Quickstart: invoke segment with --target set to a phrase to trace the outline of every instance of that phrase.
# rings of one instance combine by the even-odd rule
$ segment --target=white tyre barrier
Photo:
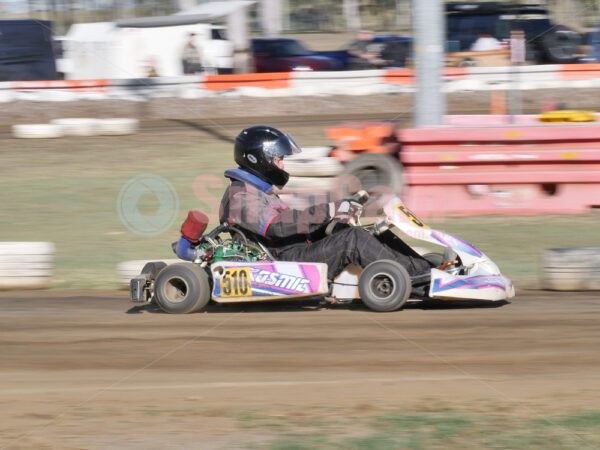
[[[334,177],[290,177],[288,182],[279,194],[281,199],[292,208],[301,210],[309,207],[317,203],[321,203],[327,200],[326,194],[331,191]]]
[[[99,119],[89,118],[62,118],[51,120],[51,124],[58,125],[62,130],[64,136],[92,136],[98,134],[99,130]]]
[[[322,157],[320,158],[298,158],[290,159],[285,161],[285,169],[291,176],[322,177],[332,177],[338,175],[342,170],[342,165],[336,158],[330,157]]]
[[[314,146],[312,147],[302,147],[302,152],[298,154],[293,155],[286,157],[286,162],[297,159],[312,159],[319,158],[328,157],[333,147],[329,146]]]
[[[119,283],[124,287],[128,287],[132,278],[134,278],[140,274],[142,269],[147,263],[155,261],[161,261],[167,264],[167,265],[183,261],[180,259],[163,259],[157,258],[150,260],[134,260],[122,262],[118,264],[117,269],[117,274]]]
[[[0,103],[10,102],[13,101],[13,100],[15,96],[13,91],[5,89],[6,90],[0,90]]]
[[[4,290],[13,289],[38,289],[50,287],[54,268],[54,263],[55,247],[53,243],[47,242],[0,242],[0,289]]]
[[[291,208],[299,210],[303,210],[310,207],[316,203],[309,196],[299,195],[292,193],[283,193],[279,195],[279,196],[282,201]]]
[[[99,134],[104,135],[124,135],[133,134],[137,132],[139,128],[139,122],[137,119],[127,118],[112,118],[110,119],[99,119]]]
[[[551,290],[567,291],[600,290],[600,247],[574,247],[572,248],[565,248],[545,249],[542,255],[541,268],[542,287]]]
[[[332,183],[333,177],[299,177],[291,176],[283,189],[284,192],[291,192],[302,191],[308,193],[315,193],[318,191],[329,191]]]
[[[54,124],[21,124],[12,126],[12,133],[15,138],[27,138],[31,139],[54,138],[62,137],[63,135],[62,127]]]

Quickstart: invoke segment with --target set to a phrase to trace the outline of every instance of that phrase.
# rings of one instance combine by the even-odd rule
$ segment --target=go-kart
[[[429,228],[408,209],[398,197],[392,197],[383,208],[383,215],[373,224],[363,227],[375,235],[395,229],[412,238],[445,247],[444,253],[430,253],[422,255],[434,265],[429,274],[411,277],[399,262],[388,260],[376,261],[364,268],[350,265],[333,280],[327,280],[327,265],[323,263],[277,261],[259,240],[249,238],[245,232],[236,226],[224,223],[199,238],[193,254],[193,261],[168,265],[159,261],[147,263],[139,276],[131,280],[130,287],[131,301],[140,303],[154,302],[167,313],[190,313],[202,310],[211,300],[220,303],[264,301],[269,300],[321,298],[332,303],[343,303],[359,299],[369,308],[375,311],[384,312],[399,310],[409,299],[474,300],[500,301],[514,297],[514,287],[510,280],[501,274],[495,263],[482,252],[467,242],[450,234]],[[366,195],[358,194],[362,202],[366,201]],[[177,254],[176,242],[173,247]]]

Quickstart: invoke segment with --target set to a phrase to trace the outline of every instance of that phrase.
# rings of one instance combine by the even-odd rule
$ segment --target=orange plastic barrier
[[[384,71],[383,81],[387,83],[392,83],[406,85],[412,85],[415,81],[414,76],[415,78],[414,70],[410,69],[390,69]]]
[[[391,122],[350,122],[344,123],[336,127],[331,127],[326,130],[326,136],[337,142],[337,147],[332,156],[336,157],[343,161],[350,161],[359,153],[367,151],[377,153],[394,153],[398,145],[394,137],[396,124]]]
[[[383,82],[389,83],[407,85],[411,85],[415,83],[415,71],[412,69],[388,69],[383,71]],[[470,72],[468,68],[451,67],[443,69],[443,79],[447,81],[467,78]]]
[[[11,89],[16,90],[31,90],[54,89],[69,90],[82,92],[86,91],[105,92],[110,82],[108,79],[95,79],[93,80],[53,80],[31,81],[20,81],[12,82]]]
[[[600,64],[566,64],[564,65],[560,65],[558,72],[561,78],[566,80],[581,79],[600,78]]]
[[[241,87],[256,87],[269,89],[290,88],[291,73],[285,72],[283,73],[258,73],[238,74],[216,75],[210,75],[206,76],[205,80],[199,84],[206,89],[215,91],[226,90]]]
[[[487,127],[466,127],[398,130],[397,136],[402,145],[400,158],[405,170],[405,201],[413,210],[423,215],[523,213],[580,213],[600,205],[600,125],[572,125]]]

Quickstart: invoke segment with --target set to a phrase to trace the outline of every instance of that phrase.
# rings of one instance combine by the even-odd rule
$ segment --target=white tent
[[[177,16],[204,16],[210,18],[207,20],[212,20],[223,17],[227,17],[227,36],[237,50],[246,49],[248,45],[247,26],[246,8],[256,3],[256,1],[250,0],[233,0],[231,1],[219,1],[204,3],[187,10],[174,14]]]
[[[119,20],[115,23],[85,23],[73,25],[65,37],[65,57],[71,70],[64,75],[69,79],[128,78],[141,78],[147,75],[149,67],[153,66],[160,76],[182,76],[181,54],[190,32],[196,33],[195,39],[203,56],[203,66],[208,68],[231,69],[233,65],[233,44],[238,49],[246,49],[247,45],[245,8],[256,2],[248,0],[239,1],[221,1],[206,3],[187,11],[168,16]],[[213,26],[210,22],[220,17],[228,18],[228,41],[213,39],[212,33],[214,29],[222,27]]]
[[[71,26],[63,41],[64,51],[64,59],[69,63],[65,65],[66,74],[66,78],[79,79],[110,78],[112,59],[111,52],[113,37],[113,32],[115,28],[114,23],[106,22],[101,22],[97,23],[75,24]]]
[[[190,9],[174,14],[177,15],[205,15],[210,17],[209,21],[217,18],[227,16],[240,10],[250,6],[256,3],[256,1],[250,0],[233,0],[231,1],[218,1],[203,3]]]

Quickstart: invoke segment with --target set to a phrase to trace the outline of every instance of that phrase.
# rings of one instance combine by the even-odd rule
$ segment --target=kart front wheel
[[[166,267],[159,272],[154,285],[154,293],[157,304],[167,313],[180,314],[192,313],[201,310],[210,300],[211,291],[208,276],[203,269],[192,263],[176,263]]]
[[[396,261],[388,260],[382,260],[371,263],[367,266],[360,275],[359,284],[359,293],[364,304],[371,309],[378,312],[390,312],[400,309],[406,302],[412,290],[412,285],[410,277],[408,273],[404,267]]]
[[[457,260],[458,256],[456,252],[450,248],[446,247],[443,254],[441,253],[437,253],[433,252],[422,255],[424,259],[426,259],[433,267],[438,268],[447,263]]]
[[[444,254],[432,252],[422,255],[424,259],[426,259],[433,267],[437,268],[441,266],[444,262]]]

